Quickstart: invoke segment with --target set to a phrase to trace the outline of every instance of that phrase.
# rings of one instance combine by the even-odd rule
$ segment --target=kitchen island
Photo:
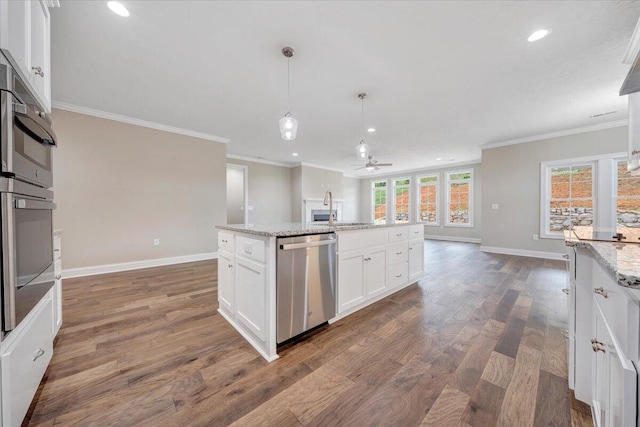
[[[333,226],[297,223],[246,226],[242,225],[218,225],[218,288],[219,312],[268,362],[277,359],[276,264],[278,238],[329,233],[336,233],[337,247],[336,315],[328,321],[333,323],[416,282],[423,274],[424,228],[422,224],[379,225],[355,223]]]
[[[569,287],[563,291],[567,294],[569,353],[569,387],[574,390],[576,398],[590,405],[596,425],[611,425],[638,426],[639,395],[637,389],[640,360],[640,244],[590,240],[596,237],[603,236],[611,238],[612,232],[599,233],[581,227],[576,230],[564,232],[568,255]]]

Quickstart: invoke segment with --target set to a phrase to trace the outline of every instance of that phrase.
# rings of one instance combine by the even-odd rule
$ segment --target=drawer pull
[[[54,249],[54,252],[60,252],[60,249]]]
[[[570,290],[568,288],[564,288],[563,290],[562,288],[562,292],[568,295],[570,294]]]
[[[400,234],[396,234],[396,237],[401,237],[402,236],[401,232]]]
[[[396,255],[402,255],[402,252],[396,252]]]
[[[397,275],[394,277],[398,278],[401,278],[402,276],[402,274]]]
[[[233,268],[233,266],[234,265],[230,264],[228,266],[229,269]]]
[[[600,347],[596,344],[593,344],[592,346],[592,350],[597,353],[599,351],[603,351],[601,352],[606,353],[606,351],[605,349]]]
[[[411,248],[410,246],[409,250],[413,250],[412,246]]]
[[[33,359],[34,363],[38,358],[42,357],[45,353],[45,351],[41,348],[40,347],[34,356]]]
[[[55,276],[55,280],[60,280],[61,278],[61,274],[59,274]]]
[[[604,298],[608,298],[608,294],[607,291],[604,290],[603,287],[598,287],[600,288],[594,288],[594,293],[595,293],[604,297]]]

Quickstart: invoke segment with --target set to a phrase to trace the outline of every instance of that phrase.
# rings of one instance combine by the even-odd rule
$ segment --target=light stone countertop
[[[606,271],[611,275],[620,286],[632,288],[640,289],[640,244],[585,240],[581,240],[572,231],[565,231],[565,245],[570,246],[579,247],[588,249],[593,253],[596,260],[601,266]]]
[[[393,227],[418,224],[419,223],[396,224],[387,224],[375,225],[370,223],[340,222],[337,224],[354,224],[352,225],[335,226],[331,227],[326,224],[298,223],[264,224],[247,225],[237,224],[217,225],[217,229],[263,236],[284,237],[334,232],[338,231],[357,230],[377,228]]]

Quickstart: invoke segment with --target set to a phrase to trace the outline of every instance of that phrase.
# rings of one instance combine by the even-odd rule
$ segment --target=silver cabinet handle
[[[598,287],[600,288],[594,288],[594,293],[595,293],[604,297],[604,298],[608,298],[608,294],[607,291],[604,290],[603,287]]]
[[[372,259],[370,258],[364,258],[365,261],[369,261]]]
[[[34,356],[33,359],[34,363],[38,358],[42,357],[45,353],[45,351],[41,348],[40,347]]]
[[[400,234],[396,234],[396,237],[401,237],[402,236],[401,232]]]
[[[563,291],[562,292],[568,295],[570,294],[570,289],[566,288],[565,288],[561,290]]]
[[[597,340],[597,338],[592,338],[591,341],[590,341],[592,345],[598,345],[603,346],[604,344],[604,343]]]
[[[412,246],[411,248],[410,246],[409,250],[413,250]]]
[[[35,74],[41,76],[39,77],[44,77],[45,75],[41,67],[39,66],[35,67],[35,66],[30,67]]]
[[[398,274],[400,275],[396,275],[396,278],[398,278],[402,277],[402,274]]]
[[[568,260],[569,259],[569,255],[567,254],[565,254],[561,256],[563,257],[563,258]]]
[[[57,280],[60,280],[61,278],[61,274],[59,274],[55,276],[56,281]]]
[[[233,268],[233,266],[234,265],[230,264],[228,266],[229,269]]]
[[[592,346],[592,350],[597,353],[599,351],[603,351],[601,352],[606,353],[606,350],[598,345],[597,344],[593,344]]]
[[[54,252],[60,252],[60,249],[54,249]]]
[[[396,252],[396,255],[402,255],[402,252]]]

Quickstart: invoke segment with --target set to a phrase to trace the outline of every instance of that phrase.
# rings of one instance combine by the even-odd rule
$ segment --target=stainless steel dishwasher
[[[276,284],[277,299],[276,303],[277,319],[277,343],[279,344],[319,325],[334,317],[336,312],[336,233],[310,235],[282,238],[278,239],[277,244],[278,250],[277,255]]]

